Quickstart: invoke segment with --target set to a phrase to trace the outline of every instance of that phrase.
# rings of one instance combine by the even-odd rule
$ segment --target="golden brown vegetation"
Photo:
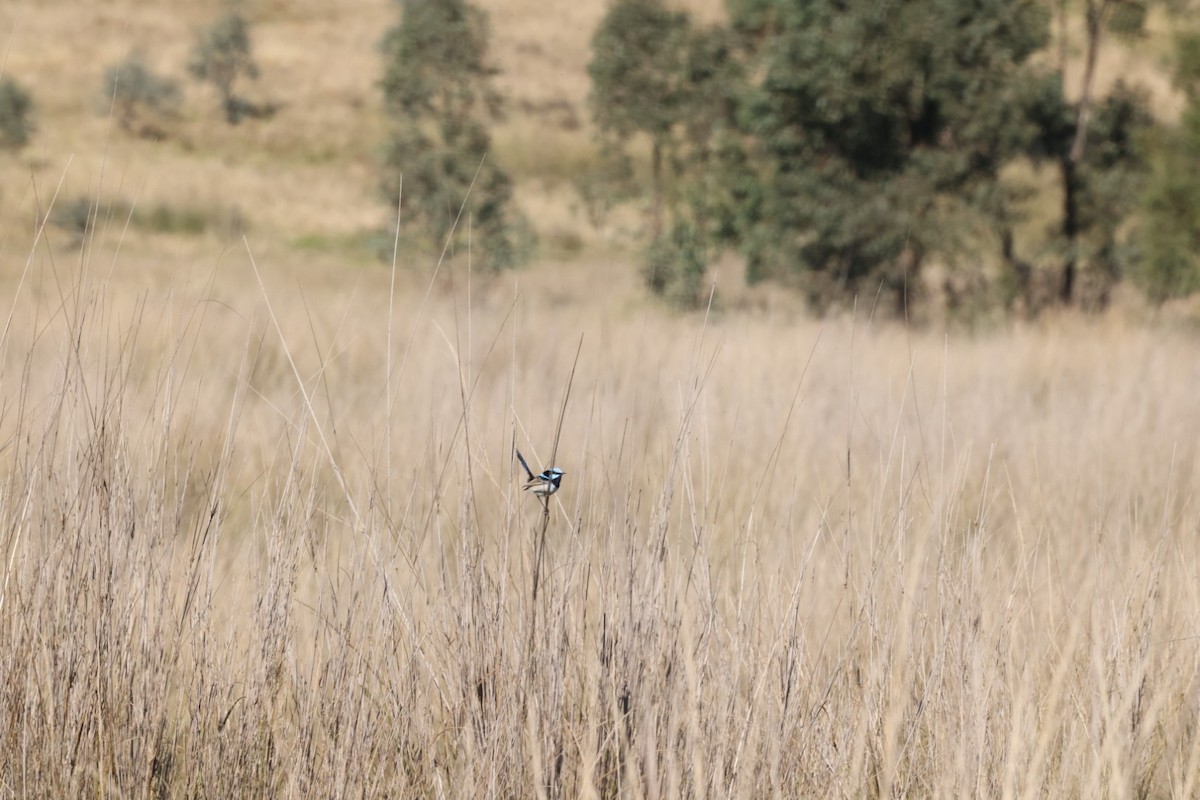
[[[679,318],[637,303],[601,262],[563,276],[544,269],[482,284],[459,266],[424,279],[368,272],[286,263],[244,247],[182,273],[158,270],[164,289],[141,293],[146,267],[130,271],[103,230],[76,261],[38,246],[27,273],[4,278],[12,314],[3,339],[0,649],[4,725],[2,790],[5,796],[803,796],[1101,796],[1194,795],[1200,768],[1196,731],[1196,441],[1194,342],[1187,334],[1086,323],[948,339],[854,318],[818,324],[783,311]],[[554,501],[538,591],[533,587],[540,510],[518,491],[511,444],[546,459],[577,344],[583,340],[557,457],[568,478]]]
[[[112,138],[89,105],[93,85],[34,68],[96,48],[95,75],[124,52],[109,35],[132,27],[169,45],[163,58],[182,60],[193,18],[134,2],[59,5],[20,16],[11,59],[43,104],[38,143],[3,168],[0,348],[0,797],[1195,796],[1199,791],[1197,525],[1196,341],[1190,331],[1075,318],[950,337],[874,322],[869,308],[820,324],[777,295],[731,298],[710,315],[675,316],[640,298],[635,268],[611,253],[480,280],[459,259],[441,269],[403,251],[395,277],[344,242],[387,219],[370,182],[376,113],[369,59],[391,3],[372,0],[334,27],[326,3],[264,3],[256,40],[265,74],[288,62],[298,71],[261,91],[284,104],[276,118],[233,130],[195,114],[167,141],[150,145]],[[542,464],[579,347],[557,462],[566,472],[539,560],[540,508],[520,492],[512,444]],[[74,248],[40,220],[62,198],[99,195],[126,200]],[[199,236],[149,230],[125,217],[159,206],[221,220],[238,204],[251,226],[245,242],[215,223]],[[577,230],[554,180],[523,191],[545,230]],[[349,62],[310,76],[301,43],[320,34]],[[283,85],[366,109],[352,125],[331,106],[290,103]],[[557,132],[559,173],[587,138]],[[550,70],[541,91],[571,80],[573,64]],[[583,53],[522,50],[537,65]],[[552,34],[586,42],[585,20]]]

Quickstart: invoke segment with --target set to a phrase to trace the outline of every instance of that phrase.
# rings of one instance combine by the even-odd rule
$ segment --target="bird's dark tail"
[[[526,461],[518,450],[514,446],[514,452],[521,465],[527,474],[530,481],[533,481],[535,476],[530,469]]]

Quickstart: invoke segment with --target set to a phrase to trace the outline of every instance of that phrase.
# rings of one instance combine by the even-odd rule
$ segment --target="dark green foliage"
[[[797,3],[781,0],[734,0],[730,5],[732,25],[750,59],[748,73],[757,77],[743,91],[739,119],[749,150],[747,161],[763,186],[760,197],[740,212],[736,227],[751,277],[796,275],[819,306],[864,290],[872,295],[882,287],[898,296],[914,285],[921,265],[931,252],[950,258],[962,242],[949,234],[946,218],[981,198],[991,198],[994,211],[999,170],[1020,151],[1027,130],[1017,112],[1021,86],[1032,76],[1025,61],[1048,41],[1045,8],[1032,1],[989,2],[858,0]]]
[[[748,281],[775,279],[802,288],[817,308],[883,293],[903,312],[927,261],[964,274],[957,285],[986,288],[980,264],[1001,259],[1013,298],[1021,297],[1032,312],[1036,266],[1022,259],[1016,235],[1028,189],[1006,177],[1006,167],[1023,158],[1056,166],[1063,198],[1051,243],[1058,271],[1055,299],[1102,305],[1112,284],[1135,261],[1125,225],[1148,171],[1142,146],[1153,124],[1144,96],[1119,83],[1106,97],[1094,97],[1092,69],[1105,31],[1133,40],[1142,33],[1150,0],[1085,3],[1086,61],[1083,100],[1067,102],[1060,72],[1051,72],[1046,58],[1032,58],[1049,45],[1049,5],[1035,0],[727,0],[729,26],[702,31],[661,0],[616,0],[593,38],[591,107],[611,150],[635,133],[650,139],[654,207],[645,277],[651,290],[681,300],[693,294],[682,276],[697,274],[696,264],[725,247],[737,247],[746,257]],[[1200,42],[1191,51],[1182,45],[1180,63],[1200,62]],[[1089,296],[1076,289],[1077,280],[1089,283]]]
[[[622,136],[645,132],[652,140],[661,141],[678,122],[690,98],[691,88],[685,79],[684,65],[691,24],[687,13],[668,10],[660,0],[617,0],[600,24],[592,39],[593,56],[587,67],[592,84],[590,100],[595,120],[601,129]]]
[[[82,196],[58,201],[50,215],[50,222],[60,228],[68,234],[71,246],[78,247],[98,229],[103,230],[115,225],[119,227],[124,225],[130,217],[131,210],[128,204],[120,200],[104,201]]]
[[[1194,147],[1173,147],[1158,159],[1143,200],[1144,223],[1139,240],[1144,252],[1140,267],[1134,273],[1136,280],[1151,301],[1157,303],[1200,290],[1200,192],[1196,178],[1200,165],[1200,157]],[[1182,125],[1191,130],[1179,132],[1180,139],[1196,137],[1200,132],[1196,113],[1191,112]]]
[[[652,211],[644,274],[649,288],[683,305],[695,302],[710,245],[721,238],[722,218],[701,186],[721,172],[714,156],[734,115],[737,70],[727,29],[696,29],[687,13],[669,10],[661,0],[617,0],[592,36],[593,56],[587,68],[592,81],[590,101],[608,163],[615,165],[629,164],[624,148],[633,134],[649,139]],[[629,185],[626,181],[588,185],[590,206],[605,198],[603,189],[610,189],[609,202],[626,195]]]
[[[1118,81],[1107,97],[1095,107],[1089,121],[1089,143],[1085,161],[1089,183],[1085,187],[1082,217],[1086,230],[1103,229],[1107,236],[1133,210],[1130,201],[1136,197],[1148,166],[1145,160],[1143,140],[1154,124],[1145,92]]]
[[[1033,160],[1057,165],[1063,197],[1063,215],[1054,232],[1054,243],[1072,270],[1077,265],[1090,275],[1094,288],[1091,298],[1083,298],[1086,303],[1102,305],[1111,286],[1131,265],[1132,253],[1117,240],[1123,221],[1134,211],[1148,171],[1143,142],[1154,124],[1144,93],[1118,81],[1107,97],[1093,104],[1087,123],[1086,145],[1078,162],[1071,157],[1077,131],[1079,108],[1063,96],[1061,76],[1046,74],[1025,86],[1020,112],[1031,128],[1026,151]],[[1070,293],[1060,299],[1069,302],[1075,299]],[[1020,293],[1029,293],[1026,285]]]
[[[1042,72],[1034,75],[1020,87],[1019,104],[1019,116],[1028,126],[1026,137],[1026,154],[1036,161],[1057,159],[1068,151],[1075,133],[1077,110],[1064,96],[1061,75],[1049,72]]]
[[[1200,94],[1200,35],[1193,33],[1180,35],[1176,41],[1175,55],[1174,85],[1186,94],[1189,100],[1194,102]]]
[[[104,108],[105,114],[111,109],[118,124],[124,131],[138,136],[157,137],[162,135],[164,124],[177,115],[182,99],[178,83],[171,79],[157,75],[147,66],[142,53],[135,51],[124,60],[108,68],[105,72],[103,91],[106,102]]]
[[[1142,198],[1143,223],[1137,239],[1144,253],[1140,267],[1134,274],[1139,284],[1153,302],[1159,303],[1200,290],[1200,36],[1192,34],[1179,37],[1176,52],[1176,85],[1187,95],[1188,103],[1177,129],[1164,133],[1155,150],[1152,171]]]
[[[1111,15],[1108,19],[1108,29],[1119,37],[1130,39],[1138,39],[1145,35],[1145,25],[1149,3],[1138,0],[1126,0],[1115,3]]]
[[[382,84],[386,106],[393,117],[445,114],[457,120],[468,119],[479,113],[493,114],[499,110],[500,99],[489,83],[496,71],[486,61],[489,33],[486,14],[465,0],[426,0],[407,2],[401,0],[402,14],[400,23],[387,32],[382,44],[385,62]]]
[[[252,55],[252,49],[248,26],[244,18],[236,10],[230,10],[209,28],[200,32],[194,45],[188,68],[190,74],[199,81],[212,84],[220,94],[226,121],[230,124],[238,124],[243,118],[260,113],[260,109],[235,94],[235,83],[242,77],[253,79],[260,73]]]
[[[601,141],[598,156],[592,165],[576,177],[575,185],[592,225],[599,228],[615,205],[637,197],[638,189],[631,158],[614,138],[606,138]]]
[[[1145,155],[1145,142],[1155,123],[1148,109],[1149,102],[1144,93],[1119,82],[1109,94],[1094,110],[1089,121],[1089,146],[1085,157],[1079,215],[1081,231],[1078,247],[1083,262],[1090,269],[1096,289],[1078,299],[1086,307],[1102,307],[1107,304],[1109,290],[1121,277],[1134,269],[1138,254],[1120,239],[1123,224],[1135,211],[1149,175],[1149,164]]]
[[[32,118],[33,103],[29,94],[13,78],[5,77],[0,80],[0,148],[17,150],[26,145],[34,129]]]
[[[701,294],[704,278],[711,255],[710,239],[694,220],[678,215],[667,232],[650,243],[645,254],[643,268],[643,277],[648,288],[656,294],[664,297],[681,308],[693,308],[703,301]]]
[[[514,207],[511,178],[489,157],[490,137],[486,124],[499,112],[501,100],[489,83],[494,71],[487,63],[488,24],[485,14],[465,0],[426,0],[402,3],[401,22],[387,33],[382,43],[385,65],[382,83],[386,107],[394,123],[386,150],[383,193],[393,203],[403,189],[402,224],[432,244],[440,244],[455,230],[457,241],[465,241],[469,220],[475,260],[495,270],[516,265],[527,259],[535,241],[529,224]]]
[[[1085,178],[1119,170],[1137,172],[1144,169],[1140,137],[1154,125],[1145,93],[1118,80],[1109,95],[1095,105],[1089,119],[1086,151],[1081,165]],[[1024,97],[1022,113],[1032,127],[1026,154],[1036,161],[1055,161],[1067,156],[1075,135],[1077,107],[1063,96],[1059,76],[1047,74],[1030,84]],[[1084,229],[1105,222],[1116,221],[1089,217],[1081,222]],[[1088,197],[1085,202],[1104,203],[1109,201],[1099,197]]]
[[[51,213],[49,218],[50,222],[68,233],[74,246],[80,244],[92,225],[93,215],[96,210],[93,205],[92,201],[85,197],[78,197],[58,202]]]

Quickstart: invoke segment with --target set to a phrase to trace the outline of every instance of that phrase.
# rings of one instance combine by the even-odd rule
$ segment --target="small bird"
[[[531,492],[547,503],[549,496],[557,492],[560,486],[564,471],[556,467],[548,468],[535,476],[520,452],[514,448],[515,454],[528,476],[528,481],[523,489]]]

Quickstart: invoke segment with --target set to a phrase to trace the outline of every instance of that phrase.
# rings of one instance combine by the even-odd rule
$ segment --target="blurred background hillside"
[[[1194,244],[1200,239],[1200,179],[1194,169],[1199,135],[1190,111],[1200,69],[1191,4],[1121,1],[867,4],[834,14],[833,6],[745,0],[537,2],[517,0],[404,4],[388,0],[171,4],[144,0],[54,2],[10,4],[0,17],[8,32],[3,66],[0,249],[8,263],[23,263],[45,218],[36,257],[65,259],[86,240],[120,242],[123,270],[207,262],[243,236],[296,269],[372,268],[391,260],[397,201],[404,176],[402,266],[432,266],[463,208],[448,257],[466,259],[468,227],[476,269],[591,270],[606,281],[618,270],[634,293],[680,307],[704,305],[716,280],[718,305],[794,304],[820,313],[862,301],[907,319],[999,319],[1061,309],[1182,307],[1200,282]],[[457,118],[443,89],[452,84],[472,93]],[[222,85],[219,59],[240,52],[244,58]],[[424,21],[405,9],[441,9]]]

